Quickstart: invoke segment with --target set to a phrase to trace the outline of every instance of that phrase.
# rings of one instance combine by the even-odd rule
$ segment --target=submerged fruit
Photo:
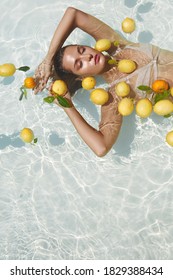
[[[14,64],[8,63],[1,65],[0,68],[0,76],[5,77],[11,76],[16,72],[16,68]]]
[[[117,95],[123,97],[127,96],[130,92],[130,87],[126,82],[122,81],[123,82],[119,82],[115,87],[115,91]]]
[[[132,99],[126,97],[124,98],[119,102],[118,106],[118,110],[121,115],[126,116],[130,115],[133,111],[134,109],[134,105]]]
[[[106,51],[109,49],[110,49],[111,45],[111,41],[108,39],[101,39],[97,41],[95,45],[95,49],[101,52]]]
[[[168,90],[169,86],[168,82],[167,82],[164,80],[155,80],[152,85],[152,90],[156,92],[157,93],[161,93],[165,90]]]
[[[33,89],[36,85],[36,83],[33,77],[28,77],[26,78],[25,78],[24,82],[24,86],[29,89]]]
[[[108,100],[109,99],[109,95],[107,91],[101,88],[98,88],[94,90],[90,93],[90,99],[93,103],[97,105],[101,105],[105,104]]]
[[[119,61],[118,64],[118,70],[123,73],[129,73],[133,72],[136,68],[136,63],[134,61],[126,59],[123,59]]]
[[[27,143],[31,143],[34,139],[34,135],[33,131],[29,128],[23,128],[20,133],[20,137],[23,141]]]
[[[136,114],[141,117],[144,118],[145,118],[149,117],[152,112],[153,107],[151,101],[149,99],[145,98],[144,98],[140,100],[139,100],[136,105]]]
[[[153,109],[156,114],[163,116],[169,115],[169,114],[173,113],[173,103],[169,100],[162,100],[158,101],[154,106]]]
[[[82,87],[87,90],[90,90],[94,88],[96,84],[96,81],[94,77],[90,76],[91,77],[87,77],[83,78],[82,83]]]
[[[128,17],[124,19],[122,23],[122,30],[126,33],[132,33],[135,29],[135,22],[132,18],[128,18]]]
[[[166,142],[171,146],[173,146],[173,131],[171,131],[167,133],[166,138]]]
[[[173,86],[172,88],[171,86],[170,91],[171,96],[173,96]]]
[[[65,95],[68,89],[66,83],[62,80],[57,80],[53,83],[52,87],[53,95]]]

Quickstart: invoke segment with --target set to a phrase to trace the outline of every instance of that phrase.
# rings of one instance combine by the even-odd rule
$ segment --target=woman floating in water
[[[133,43],[127,40],[122,37],[110,27],[98,19],[75,8],[69,7],[66,11],[57,28],[52,39],[47,55],[43,61],[36,70],[35,75],[37,85],[35,89],[35,93],[43,90],[46,86],[48,80],[54,71],[57,77],[67,81],[68,91],[65,96],[72,106],[69,108],[63,107],[64,110],[79,134],[85,142],[93,151],[98,156],[103,156],[107,154],[117,139],[122,123],[122,116],[118,110],[118,103],[121,98],[116,95],[114,89],[116,84],[122,81],[127,82],[130,86],[130,92],[129,96],[136,100],[142,99],[144,93],[137,88],[140,85],[151,85],[157,79],[166,80],[171,88],[173,85],[173,53],[148,44]],[[109,100],[105,104],[101,106],[101,118],[98,130],[89,125],[77,110],[72,102],[71,97],[74,93],[75,89],[81,85],[80,77],[81,79],[88,76],[94,76],[101,75],[109,85]],[[112,43],[106,55],[91,47],[83,45],[71,45],[61,48],[67,38],[75,28],[79,28],[93,37],[97,41],[100,39],[109,39]],[[115,64],[108,63],[111,57],[117,61],[124,59],[133,60],[137,66],[136,70],[129,74],[120,72]],[[114,44],[115,40],[119,45]]]

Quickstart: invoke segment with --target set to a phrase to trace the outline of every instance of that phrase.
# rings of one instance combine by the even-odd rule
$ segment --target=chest
[[[132,60],[136,63],[137,67],[136,70],[132,73],[134,73],[133,75],[125,74],[126,73],[121,73],[116,66],[112,67],[109,71],[104,74],[104,78],[106,81],[106,82],[110,84],[117,81],[117,83],[119,79],[124,79],[122,78],[128,79],[128,77],[132,76],[130,79],[130,83],[133,85],[135,82],[137,77],[137,73],[135,76],[135,72],[137,70],[149,63],[151,60],[145,53],[131,48],[126,48],[113,57],[114,59],[118,61],[123,59],[127,59]]]

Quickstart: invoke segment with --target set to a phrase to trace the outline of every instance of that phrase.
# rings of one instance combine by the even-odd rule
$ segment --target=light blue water
[[[27,100],[19,101],[19,91],[26,74],[18,71],[12,78],[0,79],[1,108],[0,115],[1,120],[0,133],[0,259],[173,259],[173,149],[165,143],[165,136],[167,132],[173,129],[172,117],[167,119],[153,115],[146,120],[141,120],[134,114],[124,119],[123,126],[118,140],[109,154],[103,158],[97,158],[81,140],[65,114],[60,108],[43,103],[43,98],[46,94],[34,96],[30,93]],[[32,1],[28,0],[1,0],[0,7],[1,14],[0,21],[0,64],[8,62],[14,63],[17,67],[28,64],[32,69],[26,75],[31,76],[45,54],[54,31],[65,10],[69,6],[69,1],[41,0]],[[172,50],[173,10],[173,0],[125,0],[85,1],[71,0],[70,4],[98,17],[112,26],[117,31],[121,32],[121,22],[127,16],[132,17],[136,20],[137,28],[133,34],[124,36],[133,41],[148,42]],[[90,123],[96,127],[99,119],[99,109],[90,103],[88,94],[80,91],[75,97],[75,104],[79,110]],[[30,127],[38,138],[38,142],[36,146],[25,145],[19,138],[19,132],[24,127]],[[92,45],[94,41],[84,33],[76,29],[66,43],[85,43]]]

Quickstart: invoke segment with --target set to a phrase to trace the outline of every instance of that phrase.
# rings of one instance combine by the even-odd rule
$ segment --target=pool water
[[[173,149],[165,143],[165,136],[173,127],[172,117],[168,118],[159,117],[153,114],[149,119],[142,120],[134,114],[124,119],[122,128],[118,139],[110,153],[103,158],[97,158],[82,141],[62,109],[55,106],[43,103],[43,99],[46,95],[46,91],[36,96],[29,92],[27,100],[19,101],[20,88],[25,77],[33,75],[35,69],[46,53],[53,33],[65,10],[69,6],[69,1],[41,0],[30,1],[8,0],[1,0],[0,7],[1,12],[0,23],[1,54],[0,63],[14,63],[17,67],[28,65],[32,68],[26,73],[17,71],[13,77],[5,78],[0,78],[1,110],[0,143],[0,259],[135,259],[173,259]],[[135,42],[151,43],[173,51],[172,43],[173,11],[173,0],[167,0],[129,0],[121,1],[115,0],[93,1],[87,1],[71,0],[70,4],[96,16],[110,25],[121,34],[121,22],[127,16],[135,19],[137,27],[136,31],[130,35],[123,35],[128,39]],[[100,113],[99,108],[90,102],[88,93],[81,89],[74,98],[75,105],[88,122],[97,127]],[[30,127],[38,138],[38,143],[33,146],[22,142],[19,137],[20,130],[24,127]],[[79,30],[75,30],[68,39],[67,43],[85,43],[93,46],[94,40]]]

